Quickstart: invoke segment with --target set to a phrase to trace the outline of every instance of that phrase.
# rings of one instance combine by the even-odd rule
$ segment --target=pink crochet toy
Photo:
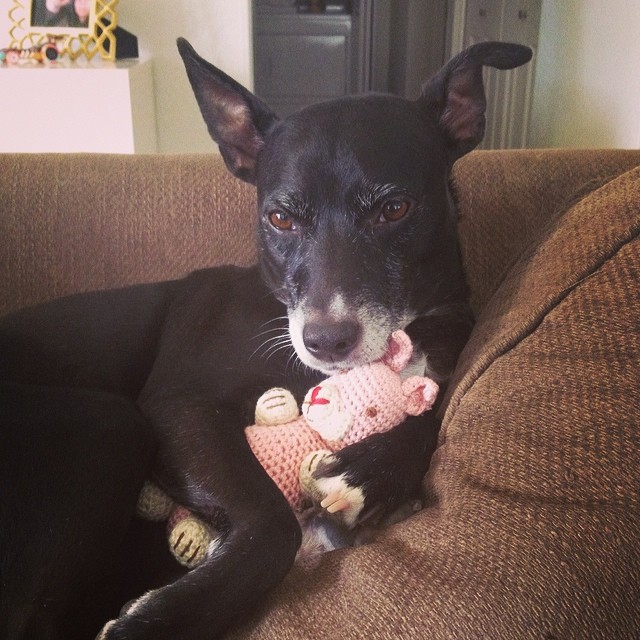
[[[257,401],[255,424],[246,428],[245,433],[253,452],[296,511],[302,510],[305,495],[316,497],[313,473],[318,462],[327,455],[373,434],[387,431],[401,422],[409,415],[419,415],[432,407],[438,392],[438,385],[428,377],[411,376],[403,380],[400,373],[408,364],[412,354],[412,344],[405,331],[396,331],[391,336],[386,353],[381,360],[333,375],[308,391],[302,406],[301,416],[293,395],[287,390],[278,388],[270,389]],[[154,485],[147,483],[141,495],[137,511],[144,517],[157,520],[169,519],[169,534],[171,550],[181,563],[189,567],[197,566],[209,548],[216,547],[220,537],[185,509],[176,506]]]
[[[272,389],[262,396],[257,405],[256,424],[246,428],[245,433],[254,453],[295,510],[301,509],[304,496],[300,484],[301,465],[310,454],[319,450],[334,452],[375,433],[387,431],[401,422],[409,415],[419,415],[432,407],[438,392],[438,385],[427,377],[412,376],[403,381],[399,373],[407,366],[412,354],[412,344],[405,331],[396,331],[390,338],[387,352],[381,360],[334,375],[309,390],[302,405],[302,415],[298,415],[295,401],[289,392],[283,389]]]

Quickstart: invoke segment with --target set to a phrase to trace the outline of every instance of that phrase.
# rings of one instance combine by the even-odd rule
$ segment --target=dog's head
[[[264,277],[276,296],[287,305],[291,339],[299,357],[308,366],[328,372],[370,362],[382,357],[390,334],[409,325],[415,318],[455,301],[463,287],[455,234],[455,220],[450,209],[447,185],[449,169],[455,160],[475,147],[483,138],[486,106],[482,78],[483,64],[506,70],[526,63],[532,55],[529,48],[507,43],[484,43],[473,46],[450,61],[440,72],[425,84],[421,95],[415,102],[392,96],[373,95],[340,99],[308,107],[281,121],[262,101],[225,74],[199,57],[185,39],[177,43],[204,119],[231,173],[257,186],[258,198],[260,257]]]

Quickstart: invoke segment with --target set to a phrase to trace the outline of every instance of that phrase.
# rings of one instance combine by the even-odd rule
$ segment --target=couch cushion
[[[231,636],[235,638],[391,638],[468,639],[637,638],[640,627],[640,296],[640,167],[618,178],[584,198],[548,228],[541,242],[528,248],[507,274],[485,307],[458,369],[438,448],[426,482],[433,506],[390,530],[370,546],[329,555],[314,573],[295,569],[268,602],[265,611]]]
[[[476,312],[480,312],[495,291],[513,263],[530,243],[538,238],[543,226],[567,209],[567,200],[578,192],[591,188],[640,165],[640,151],[616,149],[603,150],[569,149],[544,150],[536,149],[502,151],[476,151],[465,156],[455,163],[452,173],[452,186],[459,216],[459,235],[463,258],[472,295],[472,306]]]
[[[230,176],[219,156],[214,155],[0,154],[0,313],[72,293],[182,277],[194,269],[224,263],[250,264],[255,261],[255,189]]]

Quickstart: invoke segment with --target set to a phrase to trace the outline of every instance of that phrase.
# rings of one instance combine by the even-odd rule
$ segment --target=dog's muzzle
[[[384,355],[388,340],[392,332],[405,326],[404,318],[398,318],[385,314],[382,310],[355,305],[350,305],[336,297],[330,310],[326,312],[305,308],[301,305],[289,312],[289,330],[292,344],[299,358],[305,365],[329,374],[341,369],[348,369],[369,363],[380,358]]]
[[[359,322],[352,320],[335,320],[327,319],[308,322],[304,325],[302,332],[302,339],[305,348],[312,356],[322,362],[332,363],[346,360],[357,346],[361,338],[362,328]]]

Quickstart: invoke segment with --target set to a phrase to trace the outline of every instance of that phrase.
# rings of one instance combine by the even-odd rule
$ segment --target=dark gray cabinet
[[[321,1],[317,3],[291,0],[254,0],[253,9],[254,75],[256,93],[263,98],[281,115],[286,115],[306,105],[327,99],[370,91],[387,92],[416,99],[423,81],[442,64],[444,57],[447,0],[353,0],[342,2]],[[300,12],[298,6],[317,5],[326,10],[320,13]]]
[[[502,40],[526,44],[534,48],[534,60],[527,65],[509,72],[485,69],[487,103],[487,128],[482,148],[526,147],[527,143],[542,0],[349,0],[344,2],[327,0],[253,0],[254,77],[256,93],[267,101],[279,115],[285,116],[309,104],[346,95],[372,91],[393,93],[409,98],[417,98],[422,83],[444,63],[445,49],[452,55],[474,43],[486,40]],[[306,11],[317,7],[325,11],[313,14]]]
[[[326,14],[299,13],[291,2],[286,6],[257,2],[254,7],[254,72],[256,93],[270,104],[279,115],[284,116],[308,104],[357,92],[359,87],[352,80],[353,48],[352,37],[352,17],[349,13]]]

